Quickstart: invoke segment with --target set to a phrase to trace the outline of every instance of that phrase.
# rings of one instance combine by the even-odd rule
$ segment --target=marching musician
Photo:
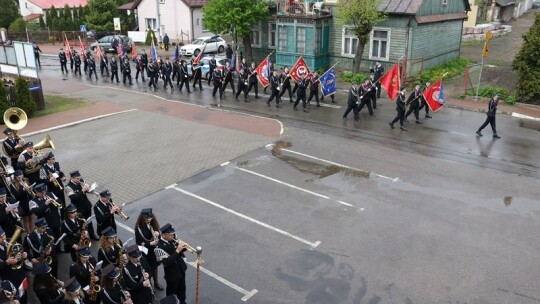
[[[75,171],[70,172],[70,180],[65,187],[65,191],[69,198],[72,204],[74,204],[77,209],[78,214],[86,220],[91,216],[92,212],[92,204],[88,198],[87,194],[90,190],[90,186],[84,182],[79,171],[75,169]],[[96,234],[92,223],[90,221],[87,225],[87,230],[91,238],[95,240],[99,240],[99,238]]]
[[[149,273],[153,278],[155,288],[159,290],[163,290],[163,287],[159,285],[158,274],[158,268],[159,264],[157,261],[154,250],[159,240],[159,224],[155,216],[152,211],[152,208],[146,208],[141,211],[135,227],[135,240],[136,244],[140,244],[148,249],[148,251],[145,257],[150,269]]]
[[[29,203],[29,210],[39,218],[45,218],[49,227],[52,231],[53,235],[57,240],[60,238],[61,224],[62,219],[60,209],[62,205],[59,200],[54,194],[50,192],[46,192],[47,188],[45,184],[40,183],[34,186],[34,191],[36,195]]]
[[[111,194],[109,190],[104,190],[99,193],[100,198],[95,204],[93,208],[95,216],[96,216],[97,228],[98,233],[103,232],[106,228],[110,227],[117,231],[116,223],[114,218],[114,214],[121,212],[121,208],[113,204],[111,198]]]
[[[282,89],[280,94],[280,98],[284,95],[286,91],[288,91],[289,99],[289,100],[291,103],[293,102],[292,97],[293,93],[292,95],[290,80],[290,77],[289,70],[287,66],[285,66],[283,71],[281,74],[279,79],[281,84],[282,84]]]
[[[254,88],[255,98],[258,99],[258,88],[257,69],[254,61],[253,63],[252,61],[251,66],[249,69],[249,85],[247,91],[248,93],[248,95],[252,88]]]
[[[84,287],[83,291],[85,294],[85,303],[88,304],[100,303],[100,295],[96,294],[94,295],[95,291],[89,286],[94,285],[98,285],[100,280],[99,277],[101,270],[95,270],[97,263],[95,258],[91,256],[90,248],[86,247],[80,247],[77,251],[78,258],[76,262],[70,266],[69,273],[69,277],[75,277],[80,284]],[[91,298],[95,295],[95,301]],[[93,282],[91,285],[91,280]],[[90,287],[87,289],[86,287]]]
[[[81,287],[81,285],[75,277],[71,277],[71,278],[67,280],[64,284],[65,292],[65,296],[62,303],[65,304],[85,304],[89,303],[85,297],[85,296]]]
[[[33,285],[33,289],[39,300],[41,304],[56,304],[61,303],[64,298],[65,294],[65,290],[63,287],[64,283],[56,279],[56,275],[52,274],[52,269],[45,263],[39,263],[35,265],[34,264],[33,273],[35,275]]]
[[[25,150],[18,156],[18,160],[16,168],[22,170],[27,178],[29,179],[30,183],[39,183],[39,169],[34,172],[29,172],[26,167],[34,167],[41,162],[42,156],[34,156],[34,151],[33,142],[25,142],[24,146]]]
[[[18,268],[14,266],[21,263],[19,262],[26,260],[27,256],[26,252],[21,252],[20,257],[16,257],[11,254],[8,257],[8,244],[4,230],[0,226],[0,277],[5,280],[7,280],[17,286],[19,286],[23,282],[26,277],[25,271],[22,267]],[[23,303],[26,303],[27,296],[25,292],[23,295],[17,295]]]
[[[224,93],[228,83],[229,84],[230,83],[233,93],[234,94],[236,94],[233,81],[234,68],[230,66],[230,62],[228,61],[227,60],[225,67],[224,66],[223,70],[222,89]]]
[[[3,142],[4,153],[11,159],[11,166],[15,168],[17,166],[19,154],[24,148],[24,140],[18,137],[14,134],[12,129],[6,128],[3,132],[7,137]]]
[[[149,271],[147,263],[144,263],[145,260],[142,256],[142,254],[137,245],[132,245],[125,249],[129,260],[123,269],[122,267],[122,277],[126,288],[132,296],[132,300],[134,304],[144,304],[153,303],[154,293],[149,277]]]
[[[161,233],[161,237],[155,250],[156,257],[158,261],[163,263],[166,283],[166,296],[176,294],[180,301],[180,302],[184,304],[186,300],[186,294],[185,273],[187,269],[187,266],[184,260],[184,252],[186,249],[186,244],[181,242],[174,241],[175,231],[171,224],[169,223],[160,228]]]
[[[5,188],[0,188],[0,225],[6,233],[7,237],[11,239],[11,237],[15,231],[16,226],[21,226],[20,219],[18,213],[18,208],[14,208],[14,209],[8,212],[8,205],[14,204],[16,203],[14,199],[10,197],[7,197],[7,192]]]
[[[10,182],[9,181],[9,176],[13,173],[13,169],[9,164],[9,162],[7,158],[1,155],[0,159],[1,163],[0,170],[0,187],[3,188],[9,189]]]
[[[121,258],[125,261],[125,257],[122,251],[122,243],[117,237],[116,231],[112,227],[108,227],[103,231],[101,232],[102,234],[100,241],[100,247],[98,250],[98,261],[103,263],[102,266],[103,268],[112,263],[115,267],[121,267]]]
[[[310,93],[307,102],[309,105],[311,100],[314,96],[318,108],[319,106],[320,108],[319,89],[319,81],[318,72],[314,71],[311,75],[308,80],[308,88],[310,89]]]
[[[65,219],[62,224],[61,229],[61,233],[66,235],[63,240],[65,251],[69,250],[73,262],[77,262],[77,252],[79,248],[79,243],[81,239],[81,236],[85,221],[85,220],[77,217],[77,209],[74,204],[70,204],[66,209]],[[86,238],[89,239],[87,234]],[[88,233],[85,230],[84,233]]]
[[[374,87],[373,87],[371,82],[369,78],[366,78],[363,83],[360,87],[358,93],[358,98],[361,98],[360,103],[357,109],[357,115],[360,113],[364,106],[367,106],[368,111],[370,116],[373,116],[372,102],[371,95],[373,92]]]
[[[50,267],[52,268],[51,272],[56,278],[58,267],[58,261],[56,253],[54,249],[54,237],[50,234],[50,230],[48,228],[46,218],[40,218],[35,221],[35,229],[31,233],[26,236],[23,246],[28,255],[28,258],[34,266],[34,270],[37,263],[38,264],[44,262],[50,257],[51,262]]]
[[[64,208],[65,206],[64,183],[66,178],[63,172],[61,171],[59,163],[55,161],[55,156],[52,152],[48,152],[43,159],[44,163],[40,170],[40,179],[47,185],[47,189],[49,189],[54,195],[60,199],[59,201]]]
[[[119,282],[120,272],[114,265],[111,264],[103,268],[102,272],[101,287],[101,297],[104,304],[133,304],[131,297],[128,291],[124,290]]]
[[[186,88],[189,95],[190,93],[189,75],[187,66],[187,62],[183,60],[181,60],[179,72],[179,75],[177,79],[177,85],[179,89],[180,93],[181,92],[184,84]]]
[[[32,194],[32,190],[30,187],[29,181],[23,177],[23,173],[22,170],[16,170],[13,175],[12,182],[9,189],[15,200],[19,202],[19,214],[22,218],[22,226],[27,233],[31,232],[32,228],[32,215],[29,208],[29,201],[33,198]]]
[[[26,304],[26,302],[23,302],[20,298],[17,293],[17,290],[12,282],[8,280],[4,280],[0,282],[0,303],[4,304],[18,304],[22,303]]]
[[[247,98],[248,96],[248,90],[247,92],[248,84],[248,78],[249,76],[247,68],[246,69],[242,68],[241,68],[239,73],[238,74],[237,91],[235,96],[235,100],[238,102],[238,96],[242,93],[244,93],[244,102],[249,102]]]

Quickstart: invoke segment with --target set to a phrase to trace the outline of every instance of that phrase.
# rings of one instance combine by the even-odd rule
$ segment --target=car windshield
[[[205,40],[203,39],[197,39],[193,41],[192,44],[197,45],[201,45],[203,44]]]

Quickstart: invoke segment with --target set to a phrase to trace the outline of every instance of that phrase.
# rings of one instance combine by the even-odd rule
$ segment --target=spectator
[[[165,32],[165,34],[163,38],[163,42],[165,49],[165,51],[168,51],[169,47],[169,38],[167,34]]]

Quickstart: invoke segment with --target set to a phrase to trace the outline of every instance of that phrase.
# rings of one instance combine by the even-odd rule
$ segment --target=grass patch
[[[507,103],[514,106],[517,100],[516,94],[512,92],[500,87],[494,86],[481,86],[478,92],[478,95],[489,99],[493,97],[496,93],[500,95],[500,99]],[[476,95],[476,91],[471,88],[472,89],[469,89],[467,93],[472,95],[470,96],[474,96]]]
[[[462,74],[470,63],[467,59],[462,58],[459,58],[448,61],[441,65],[436,66],[432,68],[423,70],[421,74],[415,75],[412,80],[413,83],[417,82],[424,83],[428,80],[434,82],[441,78],[444,74],[446,79],[450,79],[458,75]]]
[[[48,115],[60,112],[67,111],[80,108],[89,106],[93,104],[93,102],[79,98],[69,98],[60,96],[50,95],[45,95],[45,109],[37,111],[34,113],[33,117],[39,117]]]
[[[461,44],[461,47],[476,46],[483,45],[485,41],[483,40],[463,40]]]

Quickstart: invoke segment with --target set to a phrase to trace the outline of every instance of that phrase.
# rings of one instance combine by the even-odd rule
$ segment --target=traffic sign
[[[87,32],[87,29],[85,24],[81,24],[80,27],[80,32]]]
[[[120,18],[115,17],[114,19],[113,17],[114,30],[116,31],[120,31],[121,29],[120,22]]]

